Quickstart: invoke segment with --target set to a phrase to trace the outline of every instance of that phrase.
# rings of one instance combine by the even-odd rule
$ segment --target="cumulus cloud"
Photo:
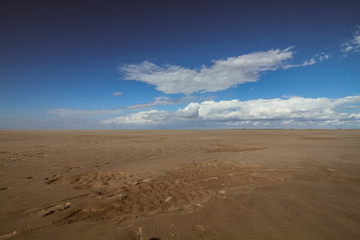
[[[153,125],[170,124],[180,122],[191,124],[195,122],[206,123],[210,122],[216,123],[220,126],[224,125],[231,126],[249,125],[263,127],[268,126],[275,122],[281,126],[296,125],[301,126],[305,124],[328,125],[353,124],[360,125],[359,114],[355,112],[347,113],[344,110],[346,105],[360,103],[360,96],[349,96],[347,97],[334,99],[324,98],[314,98],[292,97],[285,99],[281,98],[269,99],[261,99],[245,101],[235,100],[214,102],[216,101],[206,101],[199,103],[194,102],[189,104],[184,108],[174,112],[153,110],[134,113],[102,121],[103,124],[127,125]]]
[[[113,96],[118,96],[122,95],[122,92],[118,91],[117,92],[113,92],[112,95]]]
[[[123,112],[121,109],[111,110],[104,109],[98,110],[86,110],[72,109],[62,108],[59,108],[55,109],[50,109],[46,112],[49,114],[56,115],[63,117],[73,117],[77,118],[99,116],[106,115],[110,115],[119,114]]]
[[[355,31],[352,37],[343,43],[341,45],[341,50],[345,55],[352,52],[355,53],[360,53],[360,26],[357,26]]]
[[[157,90],[161,91],[167,94],[177,94],[182,93],[188,95],[198,91],[207,92],[213,92],[223,90],[244,83],[257,81],[261,72],[275,70],[283,66],[289,60],[293,58],[293,53],[289,47],[283,50],[279,49],[256,52],[239,56],[218,60],[214,60],[212,65],[208,67],[203,65],[200,69],[192,69],[174,65],[168,65],[160,66],[147,61],[140,64],[124,65],[120,66],[119,70],[124,73],[124,80],[130,80],[141,81],[155,86]]]

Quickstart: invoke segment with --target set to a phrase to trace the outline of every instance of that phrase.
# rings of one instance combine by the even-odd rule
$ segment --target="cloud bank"
[[[324,98],[313,98],[293,97],[286,99],[281,98],[269,99],[261,99],[245,101],[235,100],[214,102],[216,101],[206,101],[199,103],[190,103],[184,108],[174,112],[153,110],[149,111],[142,111],[102,121],[103,124],[124,125],[137,125],[150,126],[169,125],[182,123],[190,125],[195,124],[214,124],[218,126],[244,126],[249,127],[253,126],[264,127],[275,124],[279,127],[295,126],[304,127],[312,125],[321,126],[360,126],[360,114],[356,112],[349,113],[346,106],[360,103],[360,96],[349,96],[347,97],[334,99]]]
[[[124,75],[124,80],[132,80],[144,82],[155,86],[157,90],[167,94],[185,94],[189,95],[197,91],[208,92],[214,92],[227,89],[231,87],[249,82],[253,82],[257,81],[261,72],[275,70],[285,65],[288,60],[292,59],[293,53],[289,47],[283,50],[279,49],[256,52],[235,57],[230,57],[223,60],[214,60],[210,67],[204,66],[198,69],[192,69],[174,65],[168,65],[160,66],[147,61],[140,64],[126,65],[122,65],[119,69]]]

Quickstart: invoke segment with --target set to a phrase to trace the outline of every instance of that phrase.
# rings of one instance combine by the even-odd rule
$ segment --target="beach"
[[[0,239],[139,239],[144,240],[159,239],[360,239],[360,130],[318,130],[314,129],[294,130],[228,130],[0,130]]]

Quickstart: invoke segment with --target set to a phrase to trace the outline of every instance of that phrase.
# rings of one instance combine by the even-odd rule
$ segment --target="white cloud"
[[[55,109],[50,109],[46,112],[49,114],[56,115],[63,117],[73,117],[77,118],[97,116],[106,115],[110,115],[119,114],[123,112],[121,109],[111,110],[104,109],[98,110],[86,110],[72,109],[62,108],[59,108]]]
[[[323,98],[313,98],[293,97],[286,99],[281,98],[269,99],[261,99],[245,101],[235,100],[214,102],[216,101],[206,101],[199,103],[190,103],[184,108],[174,112],[153,110],[134,113],[103,121],[104,124],[114,124],[125,125],[129,124],[138,125],[155,125],[179,123],[179,122],[191,124],[198,123],[206,123],[211,122],[216,123],[220,126],[234,126],[247,125],[263,127],[276,123],[280,126],[286,125],[295,125],[299,126],[312,125],[324,125],[353,124],[360,126],[359,113],[348,113],[342,112],[346,105],[352,104],[360,102],[360,96],[349,96],[342,98],[335,99]]]
[[[118,96],[122,95],[122,92],[118,91],[117,92],[113,92],[112,95],[113,96]]]
[[[179,98],[170,98],[162,96],[160,97],[156,97],[155,96],[154,101],[142,104],[138,104],[127,106],[126,109],[131,109],[129,110],[138,109],[147,108],[156,106],[173,105],[184,103],[186,101],[190,101],[188,100],[193,99],[196,97],[185,96],[187,97]]]
[[[350,105],[348,106],[343,107],[346,109],[353,109],[360,108],[360,106],[354,105]]]
[[[113,119],[103,120],[102,123],[107,124],[114,124],[112,123],[119,124],[133,124],[137,125],[150,124],[162,124],[167,117],[170,116],[170,112],[164,111],[152,110],[150,111],[145,111],[134,113],[132,113],[126,116],[121,116]]]
[[[328,60],[330,57],[328,54],[322,53],[319,55],[318,55],[320,63],[321,62],[325,60]]]
[[[309,66],[315,64],[319,62],[324,62],[322,61],[327,60],[331,57],[329,55],[323,52],[313,55],[315,56],[311,58],[304,61],[303,63],[299,64],[287,64],[282,67],[283,69],[287,69],[295,67],[300,67]]]
[[[161,97],[156,97],[155,96],[154,101],[142,104],[138,104],[132,105],[127,106],[126,109],[133,110],[147,108],[158,106],[172,105],[176,105],[181,104],[188,103],[195,100],[196,99],[203,99],[204,101],[204,98],[201,98],[193,96],[186,96],[179,98],[170,98],[163,96],[159,96]]]
[[[360,26],[357,26],[355,31],[352,37],[343,43],[341,45],[341,50],[345,55],[352,52],[356,53],[360,53]]]
[[[360,121],[360,113],[353,113],[349,115],[350,118],[359,119]]]
[[[275,70],[283,66],[289,60],[293,58],[293,52],[288,48],[281,50],[279,49],[252,53],[220,60],[214,60],[212,66],[208,67],[203,65],[200,69],[192,69],[174,65],[168,65],[160,66],[150,62],[144,62],[140,64],[124,65],[118,68],[125,75],[124,80],[130,80],[141,81],[156,86],[156,89],[167,94],[179,94],[177,93],[189,94],[200,91],[207,92],[213,92],[223,90],[244,83],[257,81],[261,72]]]

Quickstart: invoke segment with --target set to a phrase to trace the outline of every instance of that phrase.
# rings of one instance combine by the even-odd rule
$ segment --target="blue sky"
[[[0,129],[97,129],[260,128],[360,128],[360,3],[356,1],[255,1],[248,3],[237,1],[30,1],[5,0],[0,3],[0,65]]]

